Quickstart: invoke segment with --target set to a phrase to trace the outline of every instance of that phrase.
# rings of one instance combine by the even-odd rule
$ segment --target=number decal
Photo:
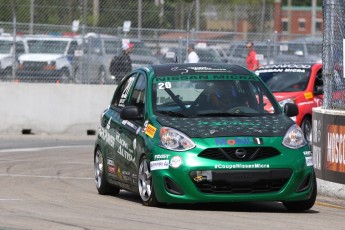
[[[171,87],[171,83],[169,82],[163,82],[165,83],[161,82],[159,83],[158,84],[158,89],[170,89]]]

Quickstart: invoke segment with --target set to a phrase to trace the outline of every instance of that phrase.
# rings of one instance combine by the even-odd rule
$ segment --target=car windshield
[[[290,92],[303,91],[306,89],[309,79],[310,74],[309,70],[303,69],[294,69],[299,72],[286,72],[287,70],[292,71],[294,70],[292,69],[285,69],[284,72],[280,72],[284,70],[280,69],[276,69],[278,70],[273,70],[270,72],[266,72],[265,70],[262,72],[259,70],[256,72],[259,76],[266,84],[272,93],[273,92]]]
[[[10,53],[12,44],[14,43],[10,41],[0,41],[0,53],[5,53],[3,54]]]
[[[172,116],[176,117],[227,116],[262,116],[272,114],[278,114],[282,112],[271,94],[260,80],[252,76],[240,75],[210,75],[206,76],[184,75],[185,76],[167,77],[158,77],[153,80],[153,110],[156,115]]]
[[[120,48],[120,42],[118,41],[104,41],[105,51],[106,54],[111,54],[113,55],[119,52]]]
[[[29,49],[29,53],[40,53],[59,54],[64,54],[66,50],[68,43],[68,41],[63,41],[45,40],[29,40],[27,41]]]

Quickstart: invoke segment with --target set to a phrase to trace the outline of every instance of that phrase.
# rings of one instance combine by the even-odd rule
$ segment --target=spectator
[[[258,62],[256,51],[254,49],[254,43],[252,42],[248,42],[246,43],[246,47],[248,50],[248,55],[246,59],[246,65],[249,70],[253,71],[259,68],[259,60]]]
[[[199,57],[195,51],[194,49],[194,45],[193,44],[189,44],[188,47],[188,58],[187,62],[190,63],[198,63],[199,61]]]
[[[114,56],[114,57],[111,61],[109,69],[111,75],[114,76],[115,80],[116,83],[120,82],[124,76],[128,73],[132,71],[132,61],[130,57],[130,53],[132,52],[134,45],[134,44],[126,42],[125,41],[122,45],[122,49],[123,49],[122,53],[118,56]]]

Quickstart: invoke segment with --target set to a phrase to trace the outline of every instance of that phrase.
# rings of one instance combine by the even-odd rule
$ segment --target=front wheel
[[[152,176],[150,171],[149,164],[145,156],[143,156],[140,161],[138,173],[138,183],[139,193],[144,205],[146,206],[150,206],[154,207],[159,205],[159,203],[156,198],[153,186]]]
[[[300,212],[308,210],[313,207],[314,203],[315,204],[317,193],[317,185],[315,175],[314,173],[313,185],[312,186],[312,191],[309,199],[300,201],[288,202],[283,202],[284,207],[290,211],[295,212]]]
[[[120,189],[119,187],[111,186],[106,179],[105,171],[105,160],[103,156],[102,152],[100,148],[97,148],[96,152],[94,156],[94,161],[95,179],[96,187],[97,189],[99,194],[104,195],[116,195],[119,193]]]

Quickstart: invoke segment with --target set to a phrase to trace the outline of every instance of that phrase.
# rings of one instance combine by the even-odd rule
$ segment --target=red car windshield
[[[259,73],[259,77],[264,81],[271,92],[291,92],[304,91],[306,88],[308,84],[310,74],[310,70],[306,70],[303,72],[265,72]]]

